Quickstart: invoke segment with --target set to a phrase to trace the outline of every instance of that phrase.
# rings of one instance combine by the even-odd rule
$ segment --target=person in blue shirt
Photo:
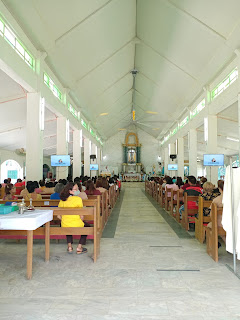
[[[60,194],[64,187],[64,184],[60,183],[57,183],[54,189],[54,193],[52,195],[51,193],[50,199],[53,200],[60,200]]]

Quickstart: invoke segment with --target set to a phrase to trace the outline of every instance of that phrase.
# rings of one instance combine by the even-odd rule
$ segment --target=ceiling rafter
[[[179,6],[174,3],[170,0],[166,0],[166,2],[168,5],[176,10],[186,17],[190,18],[190,19],[198,24],[200,24],[206,30],[213,35],[218,37],[222,40],[226,41],[228,39],[221,34],[212,28],[211,27],[200,20],[183,9]]]
[[[120,51],[130,44],[134,44],[134,41],[135,37],[134,37],[129,41],[125,43],[125,44],[115,51],[109,56],[88,72],[81,77],[82,78],[77,79],[75,84],[76,88],[76,90],[78,86],[80,81],[86,77],[88,75],[95,70],[100,66],[110,59]]]
[[[59,37],[55,40],[55,44],[56,44],[62,40],[63,39],[70,35],[71,32],[77,28],[82,24],[87,21],[87,20],[93,16],[98,12],[105,8],[110,3],[115,0],[110,0],[108,1],[100,7],[94,11],[89,15],[86,17],[81,21],[74,26]]]
[[[150,49],[163,59],[167,61],[169,63],[174,66],[179,70],[188,76],[195,81],[199,82],[198,81],[197,78],[196,78],[188,72],[185,70],[183,68],[172,61],[165,56],[160,53],[154,48],[145,42],[145,41],[138,37],[139,40],[140,41],[135,44],[138,45],[142,45]]]
[[[93,99],[94,102],[95,99],[99,99],[103,94],[114,86],[123,79],[129,75],[130,71],[129,71],[126,73],[121,77],[114,82],[105,89],[98,95],[94,96],[92,100],[89,103],[91,104]]]
[[[106,112],[114,105],[125,96],[130,92],[132,92],[132,89],[131,89],[127,91],[116,100],[112,103],[111,104],[110,106],[109,104],[107,108],[106,106]]]

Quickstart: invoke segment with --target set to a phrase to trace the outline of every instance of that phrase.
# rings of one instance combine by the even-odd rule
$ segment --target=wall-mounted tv
[[[203,165],[206,166],[224,166],[224,154],[204,154],[203,161]]]
[[[168,171],[177,171],[178,169],[178,164],[168,164]]]
[[[70,155],[52,155],[51,158],[51,166],[59,167],[63,167],[70,166]]]
[[[90,164],[90,171],[98,171],[98,164]]]

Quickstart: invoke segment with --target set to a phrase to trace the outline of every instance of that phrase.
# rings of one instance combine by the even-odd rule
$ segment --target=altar
[[[123,144],[123,162],[122,167],[123,177],[123,181],[141,181],[141,166],[142,168],[141,159],[141,146],[139,143],[138,137],[136,133],[132,132],[131,132],[126,135],[125,142],[125,144]]]
[[[141,179],[141,174],[137,173],[124,173],[123,176],[123,181],[130,182],[139,182],[143,179]]]

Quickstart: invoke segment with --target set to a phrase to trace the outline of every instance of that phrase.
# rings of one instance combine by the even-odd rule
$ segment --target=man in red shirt
[[[190,186],[185,189],[183,193],[183,196],[186,192],[188,196],[200,196],[198,195],[202,194],[202,188],[196,185],[197,182],[195,177],[193,176],[188,176],[188,182]],[[188,201],[188,209],[197,209],[198,207],[198,206],[195,201]],[[182,216],[182,212],[184,211],[184,205],[183,205],[179,208],[180,218],[180,220]]]

